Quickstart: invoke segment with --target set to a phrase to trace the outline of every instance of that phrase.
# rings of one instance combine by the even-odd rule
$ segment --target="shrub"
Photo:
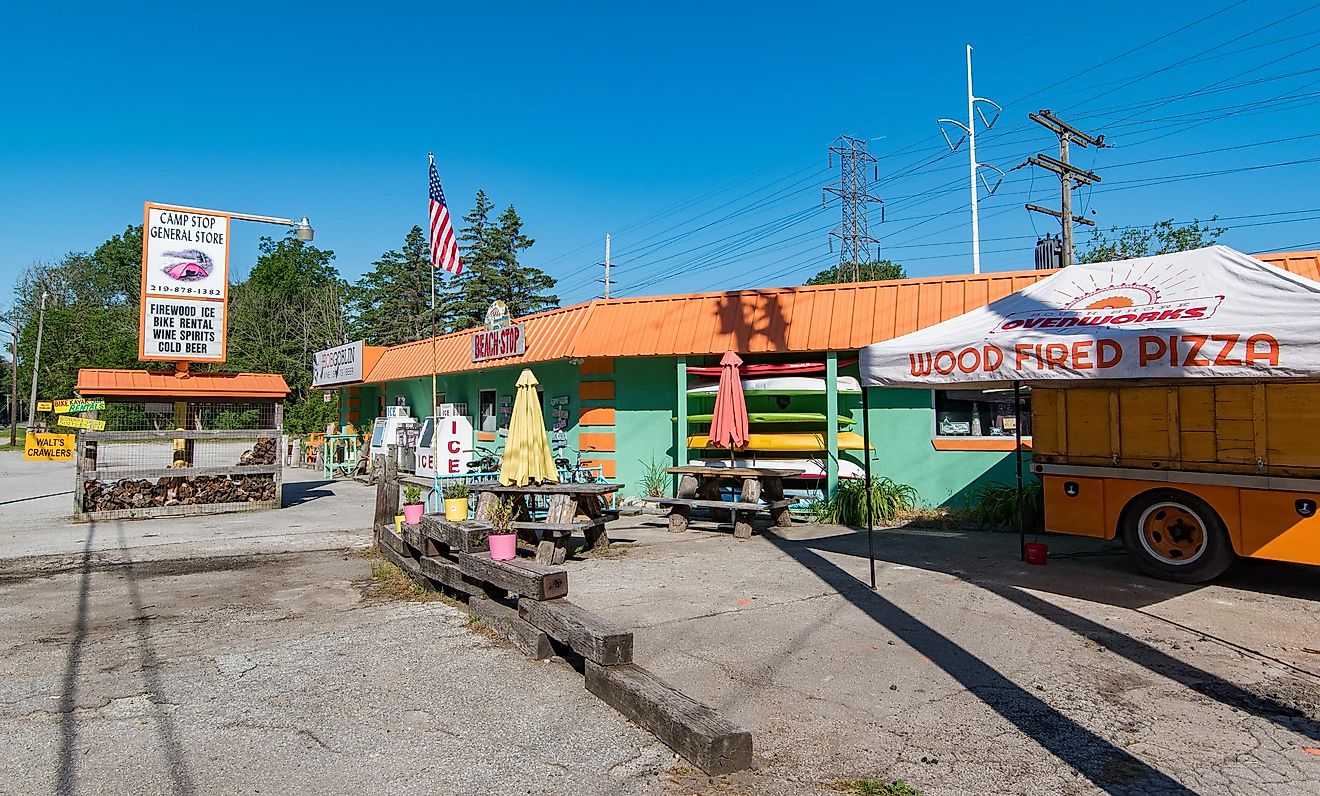
[[[865,479],[846,479],[840,481],[836,494],[825,500],[817,501],[812,507],[812,512],[818,522],[850,526],[866,524],[866,508],[867,492]],[[893,523],[900,513],[912,510],[918,502],[918,494],[912,486],[894,481],[886,477],[872,478],[871,491],[871,518],[873,523],[882,524]]]
[[[451,500],[466,499],[469,497],[470,491],[467,484],[460,481],[449,484],[444,487],[443,494],[444,499]]]
[[[516,511],[515,498],[498,499],[492,504],[487,512],[486,519],[490,526],[489,534],[498,535],[511,533]]]
[[[652,458],[649,464],[638,460],[644,468],[641,484],[644,495],[650,497],[663,497],[667,491],[669,476],[665,471],[665,467]]]
[[[970,511],[974,520],[982,524],[1004,526],[1019,530],[1016,486],[999,483],[991,483],[979,487],[973,492]],[[1037,480],[1030,480],[1023,487],[1023,513],[1021,529],[1028,533],[1037,533],[1043,530],[1043,493],[1041,483]]]
[[[411,484],[405,484],[403,491],[404,505],[412,505],[421,503],[421,490],[418,486]]]

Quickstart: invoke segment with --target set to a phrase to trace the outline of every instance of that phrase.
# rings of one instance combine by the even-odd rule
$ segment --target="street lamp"
[[[314,231],[309,222],[307,216],[303,216],[300,221],[295,222],[292,218],[277,217],[182,206],[170,205],[170,209],[201,213],[226,215],[234,219],[273,224],[293,228],[296,239],[302,242],[311,242],[314,238]]]

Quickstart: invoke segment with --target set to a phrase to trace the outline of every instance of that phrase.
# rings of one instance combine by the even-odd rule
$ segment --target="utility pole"
[[[977,184],[978,175],[985,188],[987,196],[993,195],[1002,182],[1004,172],[993,165],[978,162],[976,154],[976,118],[980,118],[982,126],[987,130],[991,129],[999,117],[1002,108],[991,99],[976,97],[973,90],[972,71],[972,45],[967,44],[966,51],[967,91],[967,123],[947,118],[936,119],[951,151],[956,152],[964,139],[969,143],[969,172],[973,273],[980,273],[979,227],[979,192]],[[951,140],[944,128],[944,124],[951,124],[962,130],[963,134],[956,143]],[[980,172],[983,167],[998,172],[999,178],[993,188]],[[987,103],[995,108],[994,116],[988,119],[977,103]]]
[[[871,262],[871,246],[880,244],[869,232],[868,204],[875,203],[881,204],[883,223],[883,200],[870,194],[870,182],[865,175],[867,164],[871,165],[874,174],[876,158],[870,154],[866,140],[841,135],[829,149],[829,163],[832,168],[833,156],[839,155],[841,172],[839,186],[824,186],[824,193],[838,195],[841,201],[841,224],[828,234],[840,240],[840,264],[853,266],[853,281],[861,281],[861,264]],[[821,207],[825,207],[825,197],[823,193]]]
[[[28,427],[30,431],[34,421],[36,407],[39,367],[44,326],[44,317],[48,293],[44,289],[41,298],[38,332],[31,382],[31,388],[28,418]]]
[[[18,370],[17,366],[18,350],[18,327],[15,319],[11,313],[9,319],[12,342],[11,365],[11,388],[9,412],[10,442],[11,447],[16,445],[17,437],[18,409]]]
[[[1061,190],[1061,203],[1059,211],[1028,203],[1026,209],[1058,218],[1061,225],[1060,267],[1072,265],[1075,260],[1073,222],[1093,227],[1095,222],[1082,216],[1072,215],[1072,189],[1101,182],[1101,178],[1092,172],[1071,166],[1069,158],[1070,144],[1075,142],[1081,149],[1090,145],[1101,149],[1106,146],[1103,135],[1092,136],[1061,120],[1047,108],[1035,113],[1028,114],[1029,118],[1057,135],[1059,140],[1059,158],[1055,158],[1042,154],[1029,158],[1026,163],[1058,174]]]
[[[611,237],[609,233],[605,233],[605,245],[603,266],[604,268],[604,278],[596,281],[602,281],[604,285],[603,296],[604,299],[609,299],[612,282],[611,277]]]

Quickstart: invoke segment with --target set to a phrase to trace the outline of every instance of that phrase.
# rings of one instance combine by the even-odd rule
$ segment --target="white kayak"
[[[759,376],[741,379],[744,394],[800,395],[811,394],[825,394],[827,385],[826,379],[821,377],[799,376]],[[861,388],[857,378],[850,376],[839,376],[836,380],[837,391],[841,393],[860,393]],[[690,388],[688,394],[701,395],[718,393],[718,382]]]
[[[801,478],[812,479],[825,478],[825,459],[802,459],[736,458],[731,461],[727,459],[690,459],[688,465],[716,468],[743,467],[754,467],[774,469],[790,469],[803,471]],[[839,460],[839,478],[858,479],[864,478],[864,469],[859,465],[849,460]]]

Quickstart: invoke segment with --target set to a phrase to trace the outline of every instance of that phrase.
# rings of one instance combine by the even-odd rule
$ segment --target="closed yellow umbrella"
[[[554,483],[559,480],[536,390],[539,383],[530,369],[523,369],[516,384],[517,389],[500,471],[499,480],[502,485],[513,485],[526,486],[531,482]]]

